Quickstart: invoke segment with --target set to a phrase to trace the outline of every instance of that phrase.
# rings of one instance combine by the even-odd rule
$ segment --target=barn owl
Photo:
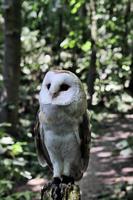
[[[87,101],[83,86],[81,82],[77,76],[73,73],[69,71],[63,70],[53,70],[47,72],[44,78],[39,95],[39,101],[40,107],[38,115],[38,123],[35,130],[38,130],[38,125],[40,130],[36,132],[35,136],[35,140],[37,149],[38,159],[41,165],[45,167],[45,161],[46,161],[53,173],[53,181],[57,183],[63,182],[67,184],[81,179],[84,173],[87,168],[89,159],[89,148],[90,140],[91,136],[89,128],[89,121],[87,115]]]

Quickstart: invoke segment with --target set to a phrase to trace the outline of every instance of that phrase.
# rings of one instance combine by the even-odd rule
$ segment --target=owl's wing
[[[84,172],[87,168],[89,160],[90,147],[91,137],[91,133],[90,128],[89,121],[87,113],[87,111],[83,116],[82,122],[79,125],[79,135],[81,143],[80,142],[81,146],[80,145],[81,152],[81,156],[83,160],[83,170]]]
[[[35,137],[35,143],[37,151],[38,158],[39,162],[43,167],[44,165],[45,167],[46,161],[48,165],[51,170],[52,170],[52,165],[47,149],[45,145],[44,138],[44,131],[42,125],[39,121],[39,119],[37,115],[36,124],[34,129]]]

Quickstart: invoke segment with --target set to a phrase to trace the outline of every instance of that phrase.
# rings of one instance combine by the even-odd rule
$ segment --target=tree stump
[[[48,183],[48,184],[44,186],[41,192],[41,200],[81,200],[80,191],[80,189],[78,185],[74,184],[60,184],[59,188],[60,188],[61,197],[59,198],[56,193],[55,195],[53,192],[53,188],[52,183]]]

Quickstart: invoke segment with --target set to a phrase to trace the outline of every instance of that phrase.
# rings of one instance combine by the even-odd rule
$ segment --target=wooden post
[[[52,196],[53,187],[51,183],[48,183],[47,186],[46,184],[42,190],[41,196],[41,200],[81,200],[80,191],[80,189],[78,185],[74,184],[67,184],[69,185],[64,184],[60,184],[60,188],[61,194],[62,197],[59,199],[56,194],[55,196],[53,194]],[[53,195],[54,197],[52,197]]]

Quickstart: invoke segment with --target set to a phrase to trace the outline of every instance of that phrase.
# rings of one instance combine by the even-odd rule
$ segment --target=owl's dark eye
[[[62,84],[60,87],[60,91],[66,91],[71,87],[67,84]]]
[[[51,85],[50,83],[46,85],[48,90],[50,89]]]

